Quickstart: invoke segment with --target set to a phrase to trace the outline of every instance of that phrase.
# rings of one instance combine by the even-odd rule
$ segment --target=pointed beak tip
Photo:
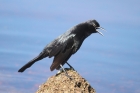
[[[105,36],[103,34],[100,35]],[[99,32],[99,34],[100,34],[100,33]]]

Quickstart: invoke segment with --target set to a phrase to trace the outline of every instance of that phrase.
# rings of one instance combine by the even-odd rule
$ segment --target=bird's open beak
[[[103,36],[104,36],[101,32],[97,30],[98,29],[105,30],[105,29],[101,27],[97,27],[96,29],[97,32]]]

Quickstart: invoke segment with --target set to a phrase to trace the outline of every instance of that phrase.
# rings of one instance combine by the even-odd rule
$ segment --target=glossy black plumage
[[[50,68],[51,72],[52,71],[55,69],[60,69],[60,64],[64,65],[71,56],[73,54],[77,52],[77,51],[80,47],[85,39],[86,38],[93,33],[98,33],[103,34],[96,29],[99,29],[100,27],[99,23],[95,20],[90,20],[85,22],[84,22],[77,25],[73,27],[63,34],[61,35],[46,46],[40,54],[32,60],[30,61],[26,64],[20,69],[19,70],[18,72],[22,72],[34,64],[35,62],[40,60],[46,57],[49,57],[50,58],[54,56],[54,59],[52,64]]]

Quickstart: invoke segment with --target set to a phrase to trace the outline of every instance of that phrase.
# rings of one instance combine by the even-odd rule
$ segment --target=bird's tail
[[[41,52],[39,55],[30,61],[18,70],[18,72],[23,72],[28,68],[34,64],[35,62],[40,60],[43,59],[43,58],[49,56],[45,54],[47,53],[45,53]]]

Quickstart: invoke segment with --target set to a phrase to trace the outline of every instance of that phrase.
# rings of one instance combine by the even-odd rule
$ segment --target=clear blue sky
[[[125,93],[140,93],[139,85],[140,79],[140,67],[139,69],[140,63],[140,49],[139,51],[140,45],[139,41],[140,39],[140,0],[114,0],[116,1],[108,0],[100,0],[96,1],[90,0],[87,1],[83,0],[76,0],[78,1],[70,0],[61,0],[57,1],[41,0],[42,1],[34,0],[1,0],[0,3],[0,60],[1,58],[0,67],[0,85],[4,85],[0,88],[0,92],[10,92],[4,87],[9,87],[10,90],[18,93],[22,93],[21,90],[27,93],[26,89],[27,89],[33,92],[37,90],[39,84],[45,81],[49,76],[53,75],[56,71],[53,72],[49,71],[49,66],[51,65],[52,59],[45,59],[39,62],[34,65],[24,73],[20,74],[16,71],[23,65],[38,54],[46,45],[59,35],[63,33],[71,27],[81,22],[91,19],[95,19],[99,22],[101,26],[108,31],[101,31],[104,35],[104,37],[98,34],[94,34],[87,38],[79,51],[75,55],[70,58],[69,63],[74,66],[77,71],[84,77],[88,80],[98,93],[106,92],[107,93],[118,93],[116,92]],[[43,75],[47,73],[47,76]]]

